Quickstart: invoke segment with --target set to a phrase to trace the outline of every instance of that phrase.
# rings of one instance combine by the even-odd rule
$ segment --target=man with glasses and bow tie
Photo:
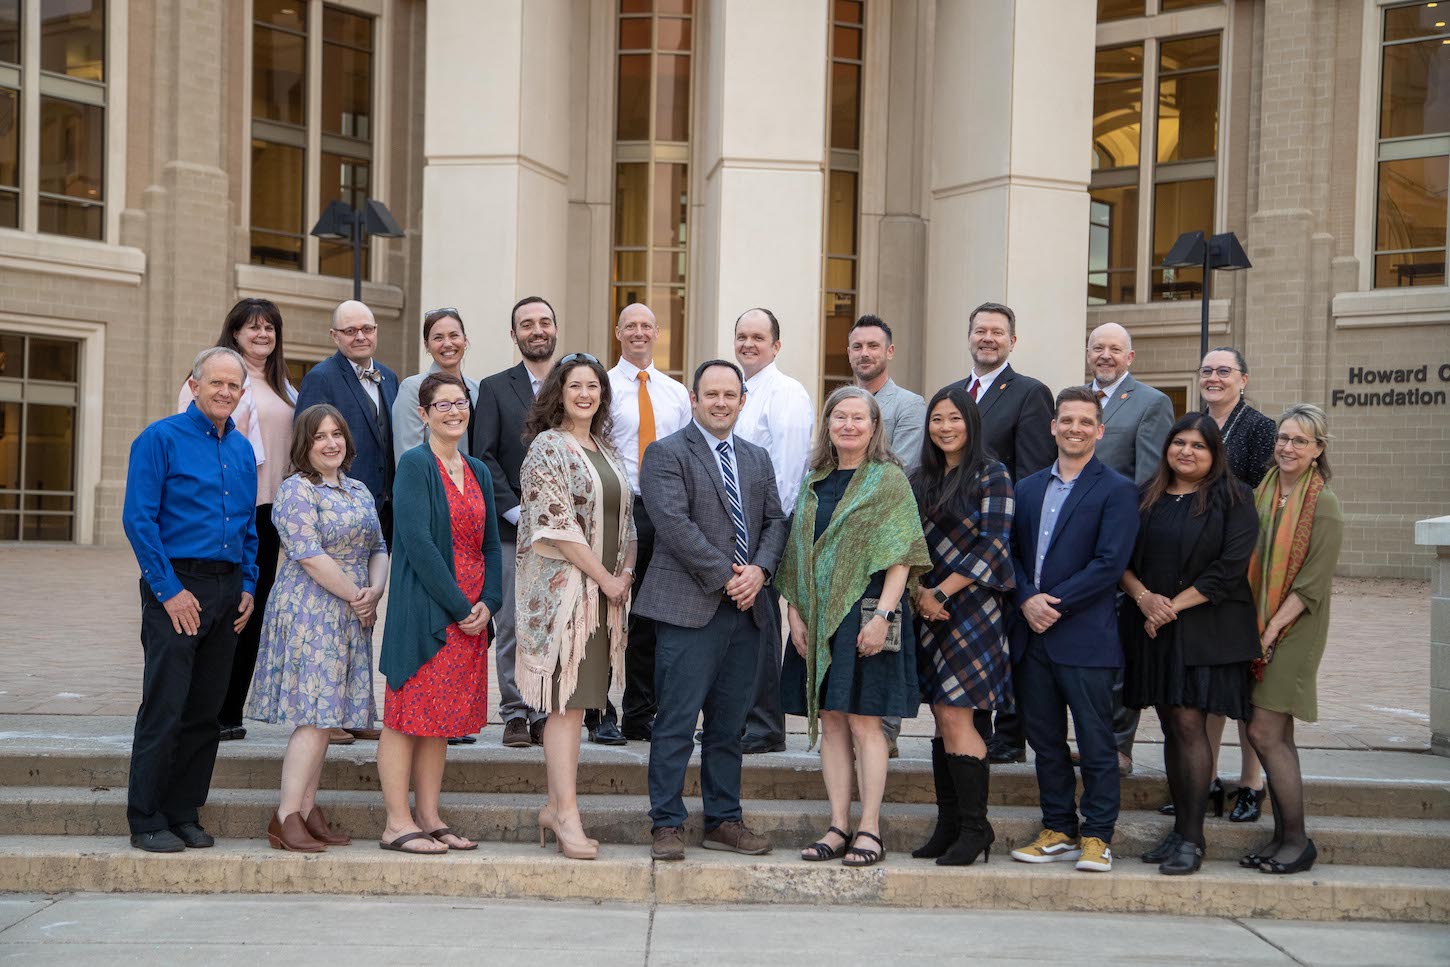
[[[347,300],[333,310],[330,334],[339,351],[310,370],[301,381],[295,412],[299,415],[316,403],[327,403],[337,408],[348,426],[357,452],[348,474],[363,483],[373,496],[385,540],[391,542],[392,509],[391,496],[394,468],[391,413],[400,382],[392,371],[375,360],[378,328],[372,311],[362,302]]]
[[[652,517],[655,534],[654,563],[639,589],[632,613],[656,621],[655,674],[658,698],[648,772],[654,860],[684,859],[681,831],[687,816],[682,796],[696,723],[704,711],[700,776],[706,848],[755,855],[770,852],[770,842],[744,825],[740,801],[743,726],[752,701],[759,653],[778,618],[768,599],[768,585],[783,552],[787,530],[769,453],[733,433],[745,397],[744,376],[734,363],[710,359],[694,371],[692,420],[682,429],[653,443],[644,454],[639,474],[642,495]]]

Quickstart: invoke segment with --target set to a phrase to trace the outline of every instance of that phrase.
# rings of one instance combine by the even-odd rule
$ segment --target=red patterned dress
[[[454,623],[446,628],[446,644],[399,690],[385,689],[384,723],[388,728],[413,736],[448,737],[474,734],[483,728],[487,720],[488,665],[487,634],[467,635]],[[477,601],[485,583],[485,563],[482,549],[487,506],[473,473],[465,467],[463,492],[457,488],[440,461],[436,461],[446,491],[452,534],[454,571],[459,589],[469,601]]]

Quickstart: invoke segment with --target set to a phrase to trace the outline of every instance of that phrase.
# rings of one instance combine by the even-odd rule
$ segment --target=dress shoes
[[[1262,808],[1266,794],[1264,789],[1252,789],[1241,785],[1237,791],[1235,803],[1229,818],[1234,823],[1256,822],[1261,818]]]
[[[612,746],[621,746],[626,745],[628,741],[619,730],[616,724],[606,718],[601,720],[598,725],[588,730],[588,741],[598,744]]]
[[[990,743],[988,749],[988,761],[993,764],[1005,764],[1025,762],[1026,757],[1025,749],[1011,746],[1004,743]]]
[[[1179,845],[1184,839],[1175,831],[1170,831],[1165,838],[1141,855],[1142,861],[1148,864],[1160,864],[1176,853]]]
[[[676,827],[658,827],[652,832],[651,858],[660,861],[678,861],[686,858],[680,829]]]
[[[327,845],[313,837],[308,830],[299,812],[294,812],[288,815],[285,820],[279,820],[274,811],[269,822],[266,833],[271,848],[289,851],[313,853],[325,851]]]
[[[240,740],[246,737],[247,731],[245,727],[237,725],[235,726],[223,726],[219,728],[219,741],[225,741]]]
[[[641,724],[626,722],[621,725],[621,734],[628,740],[648,742],[652,741],[652,723]]]
[[[168,829],[159,830],[131,834],[130,839],[131,845],[135,848],[154,853],[183,853],[186,847],[181,838]]]
[[[349,745],[354,743],[358,740],[349,732],[341,728],[330,728],[327,730],[329,744],[340,745]]]
[[[725,821],[715,828],[705,833],[701,844],[704,849],[727,851],[747,855],[763,855],[771,852],[772,846],[768,839],[752,831],[740,821]]]
[[[186,848],[194,849],[211,847],[215,845],[215,838],[194,821],[171,826],[171,830],[183,843]]]
[[[1201,867],[1204,853],[1203,847],[1188,840],[1180,839],[1172,853],[1159,864],[1159,872],[1165,875],[1188,875],[1198,872]]]
[[[381,729],[375,728],[360,728],[356,729],[347,729],[343,730],[350,734],[356,739],[374,741],[379,740],[381,736]]]
[[[509,720],[505,725],[502,740],[503,746],[511,748],[529,748],[532,744],[528,722],[526,718],[521,716]]]
[[[528,729],[530,744],[534,746],[543,746],[543,737],[547,718],[541,718],[529,724]]]
[[[304,825],[308,833],[316,840],[328,846],[343,846],[352,844],[349,836],[332,828],[319,805],[314,805],[312,810],[305,819]]]
[[[476,744],[477,740],[475,736],[471,735],[451,737],[447,739],[447,744],[451,746],[466,745]]]

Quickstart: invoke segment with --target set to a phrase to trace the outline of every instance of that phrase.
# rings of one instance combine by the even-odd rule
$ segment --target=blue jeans
[[[1090,836],[1111,842],[1120,807],[1120,778],[1117,766],[1117,748],[1113,729],[1115,668],[1061,665],[1051,660],[1039,638],[1031,634],[1023,657],[1014,669],[1018,698],[1027,740],[1034,753],[1044,827],[1071,836]],[[1083,786],[1080,824],[1075,800],[1076,780],[1067,739],[1067,716],[1071,714],[1080,757]]]
[[[714,616],[699,630],[656,622],[655,677],[656,710],[648,771],[652,827],[681,827],[687,817],[682,795],[697,721],[704,712],[700,782],[706,832],[726,821],[741,821],[740,793],[742,758],[742,730],[753,698],[761,635],[748,612],[742,612],[731,602],[723,599]]]

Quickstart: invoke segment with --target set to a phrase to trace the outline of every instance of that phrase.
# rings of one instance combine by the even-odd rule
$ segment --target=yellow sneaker
[[[1111,850],[1107,843],[1101,839],[1094,837],[1083,837],[1081,843],[1080,857],[1075,868],[1084,871],[1107,872],[1112,869],[1112,855]]]
[[[1011,851],[1012,858],[1026,863],[1043,863],[1076,860],[1084,851],[1080,849],[1078,839],[1050,829],[1043,829],[1031,844]]]

